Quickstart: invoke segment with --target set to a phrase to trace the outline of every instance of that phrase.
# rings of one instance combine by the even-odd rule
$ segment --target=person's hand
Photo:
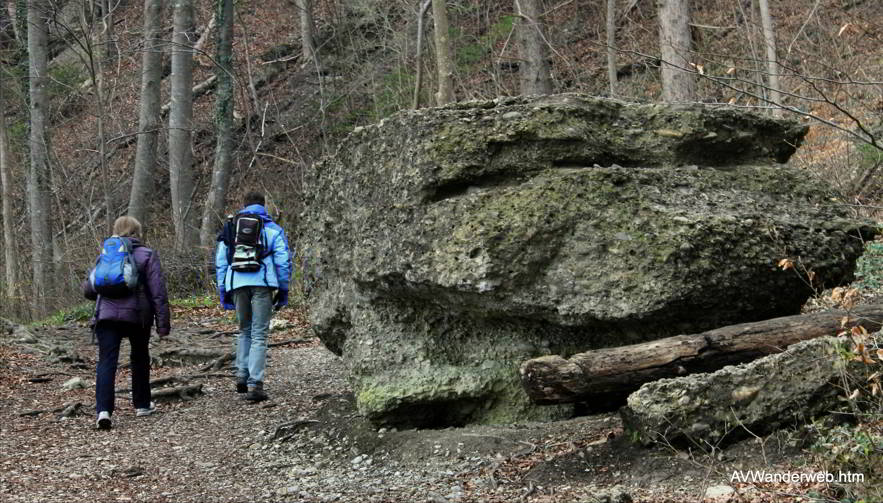
[[[226,310],[234,310],[235,306],[234,302],[232,298],[232,292],[227,292],[223,286],[219,287],[220,295],[220,302],[222,307]]]
[[[274,306],[276,310],[278,310],[288,305],[288,299],[289,291],[280,289],[275,295],[274,300]]]

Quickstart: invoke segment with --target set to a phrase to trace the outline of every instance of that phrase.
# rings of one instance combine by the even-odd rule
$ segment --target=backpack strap
[[[234,224],[236,216],[230,213],[217,237],[217,241],[225,243],[226,253],[226,257],[228,268],[231,266],[234,252],[233,247],[233,243],[235,239],[235,224]],[[232,283],[232,277],[235,272],[230,268],[231,278],[231,285]]]
[[[133,243],[131,239],[127,237],[121,237],[120,239],[123,243],[125,247],[127,254],[128,258],[139,277],[139,289],[142,284],[141,280],[146,279],[143,275],[144,271],[139,267],[134,255],[134,250],[142,247],[145,245],[137,244]]]
[[[260,244],[261,249],[258,255],[258,260],[260,261],[263,272],[263,276],[264,282],[267,288],[269,288],[268,276],[268,267],[262,261],[267,257],[272,255],[268,250],[269,248],[267,240],[267,231],[266,227],[262,225]]]
[[[146,283],[146,263],[153,254],[148,250],[147,255],[144,266],[140,268],[134,255],[134,249],[145,247],[144,245],[133,243],[131,239],[127,237],[120,237],[121,241],[123,242],[132,265],[138,276],[138,280],[136,288],[133,293],[136,309],[139,313],[139,319],[143,317],[140,316],[142,309],[142,302],[149,303],[150,301],[145,293]],[[141,319],[142,328],[145,320]]]
[[[227,219],[217,237],[217,242],[222,242],[226,245],[227,261],[229,265],[232,262],[233,252],[233,245],[235,238],[235,230],[234,225],[235,215],[228,215]]]

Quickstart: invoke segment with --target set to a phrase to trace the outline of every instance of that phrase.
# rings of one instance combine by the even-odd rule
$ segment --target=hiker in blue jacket
[[[280,309],[288,304],[289,285],[291,270],[291,256],[284,230],[267,215],[263,193],[251,192],[244,197],[244,208],[230,218],[219,236],[216,257],[216,271],[221,303],[224,308],[230,310],[235,309],[240,329],[236,354],[236,392],[245,394],[245,399],[254,403],[268,398],[263,388],[269,327],[273,308]],[[250,246],[245,238],[252,230],[259,235],[255,252]],[[249,266],[245,266],[241,255],[246,255],[251,251]]]

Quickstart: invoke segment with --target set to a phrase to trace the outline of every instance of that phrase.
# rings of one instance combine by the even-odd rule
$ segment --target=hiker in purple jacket
[[[132,252],[139,275],[139,286],[135,294],[119,298],[108,298],[97,294],[88,277],[83,284],[83,293],[88,300],[97,300],[96,314],[93,320],[99,351],[99,358],[96,375],[96,399],[97,425],[99,429],[110,429],[115,397],[115,379],[121,342],[123,338],[129,338],[131,353],[132,398],[136,416],[149,416],[157,409],[152,401],[149,384],[150,372],[149,340],[151,333],[151,326],[155,323],[157,334],[161,337],[170,334],[170,314],[166,286],[158,254],[153,250],[141,244],[139,240],[142,228],[140,222],[133,217],[123,216],[116,220],[113,227],[114,236],[129,238],[132,245]]]

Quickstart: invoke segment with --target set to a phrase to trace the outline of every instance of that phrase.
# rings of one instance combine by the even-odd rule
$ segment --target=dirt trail
[[[583,417],[556,423],[414,431],[377,430],[361,418],[354,409],[341,361],[310,338],[301,312],[289,311],[283,329],[272,334],[271,343],[284,343],[269,350],[267,386],[271,399],[260,404],[246,403],[234,392],[229,368],[203,371],[206,361],[166,362],[152,371],[152,379],[187,375],[191,384],[202,384],[203,394],[193,399],[161,402],[157,415],[136,419],[127,394],[118,394],[113,430],[107,432],[94,429],[94,369],[96,353],[87,328],[75,325],[34,330],[31,337],[17,333],[0,335],[0,499],[6,503],[72,501],[217,502],[261,501],[266,502],[430,502],[703,501],[708,486],[725,485],[737,491],[728,501],[791,501],[784,493],[796,494],[807,489],[787,487],[758,488],[729,482],[732,469],[782,469],[797,450],[768,439],[766,444],[747,442],[711,456],[662,449],[648,450],[635,447],[623,437],[616,414]],[[152,342],[154,356],[175,347],[232,348],[235,331],[231,318],[210,308],[177,324],[172,340]],[[55,410],[80,402],[79,413],[62,419]],[[64,391],[62,384],[78,376],[87,387]],[[129,388],[128,372],[121,367],[116,389]]]

